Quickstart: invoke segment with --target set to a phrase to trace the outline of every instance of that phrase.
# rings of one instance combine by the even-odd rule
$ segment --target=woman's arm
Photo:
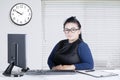
[[[53,61],[54,56],[58,47],[58,43],[53,49],[48,58],[48,59],[47,63],[50,69],[53,69],[51,68],[55,66],[55,63]]]
[[[79,44],[78,51],[80,59],[80,62],[82,62],[78,64],[74,64],[75,66],[76,71],[77,70],[81,70],[92,69],[94,68],[94,64],[91,52],[87,44],[83,42]]]

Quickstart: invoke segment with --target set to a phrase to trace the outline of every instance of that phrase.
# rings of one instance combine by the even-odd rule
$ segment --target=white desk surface
[[[25,75],[21,77],[6,77],[2,75],[2,70],[0,73],[0,80],[120,80],[120,70],[107,70],[105,71],[113,72],[119,74],[119,76],[105,77],[101,78],[97,78],[83,74],[77,73],[79,74],[71,75]]]

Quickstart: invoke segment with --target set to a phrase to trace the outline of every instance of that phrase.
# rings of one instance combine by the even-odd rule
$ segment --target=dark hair
[[[73,23],[77,24],[79,29],[81,29],[81,25],[80,22],[75,18],[77,17],[72,17],[74,16],[70,17],[65,21],[63,25],[64,27],[62,28],[65,28],[65,25],[68,23]],[[82,40],[84,40],[82,38],[82,34],[80,32],[79,39]]]

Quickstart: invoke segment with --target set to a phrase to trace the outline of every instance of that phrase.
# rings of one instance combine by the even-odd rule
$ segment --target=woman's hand
[[[52,68],[54,70],[75,70],[75,66],[73,65],[59,65]]]
[[[62,70],[75,70],[75,66],[73,65],[63,65],[62,68]]]
[[[62,65],[59,65],[52,67],[52,70],[61,70],[62,69]]]

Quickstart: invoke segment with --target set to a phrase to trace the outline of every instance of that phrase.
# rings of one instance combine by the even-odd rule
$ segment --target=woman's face
[[[79,38],[80,30],[77,24],[75,23],[67,23],[65,26],[64,30],[65,36],[66,36],[68,40],[73,42],[77,40]]]

